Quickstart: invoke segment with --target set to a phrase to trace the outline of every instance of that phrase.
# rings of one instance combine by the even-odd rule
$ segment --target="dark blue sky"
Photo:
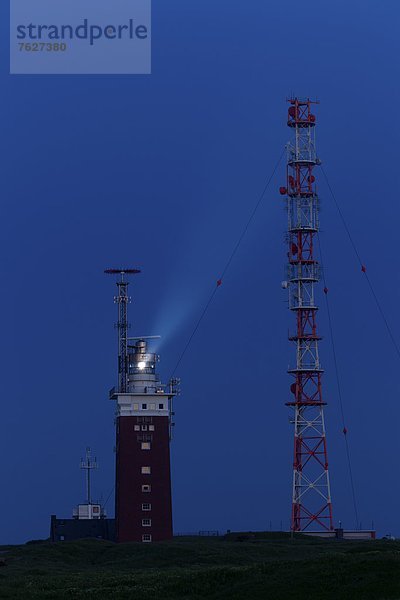
[[[395,335],[400,340],[398,254],[399,205],[397,195],[398,114],[400,87],[398,72],[400,8],[396,0],[250,2],[157,0],[153,1],[153,74],[149,76],[9,76],[8,71],[8,10],[1,3],[1,141],[2,365],[0,543],[19,542],[48,535],[50,513],[67,517],[84,495],[83,478],[77,466],[87,444],[92,446],[101,467],[94,480],[94,494],[105,499],[113,486],[114,454],[113,404],[106,397],[116,378],[114,280],[103,275],[105,266],[139,265],[144,272],[132,282],[132,333],[162,334],[160,373],[167,379],[290,133],[286,125],[286,97],[291,94],[318,97],[318,151]],[[286,218],[278,188],[285,183],[283,163],[207,315],[179,369],[183,392],[176,404],[176,430],[172,448],[175,531],[182,532],[203,529],[258,529],[287,527],[290,513],[292,429],[288,421],[289,377],[285,371],[295,352],[285,337],[292,321],[280,283],[284,276]],[[380,533],[400,534],[398,515],[399,395],[399,363],[320,174],[322,240],[360,517],[365,528],[374,521]],[[334,515],[351,529],[354,521],[326,314],[323,304],[319,319],[324,340],[321,344]]]

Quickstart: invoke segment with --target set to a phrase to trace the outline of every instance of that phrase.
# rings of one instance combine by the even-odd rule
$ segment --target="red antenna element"
[[[308,99],[291,98],[287,124],[293,130],[294,138],[287,146],[287,186],[279,188],[281,195],[285,189],[288,211],[288,281],[284,283],[289,290],[289,307],[295,316],[296,322],[295,333],[288,338],[296,345],[296,365],[288,371],[295,381],[289,386],[293,399],[286,404],[293,409],[294,446],[291,531],[333,530],[332,509],[329,478],[322,392],[322,370],[319,357],[317,323],[316,317],[318,308],[315,302],[314,289],[319,280],[319,264],[315,256],[315,239],[319,230],[319,206],[314,169],[320,162],[316,155],[315,136],[315,117],[311,110],[314,103]]]

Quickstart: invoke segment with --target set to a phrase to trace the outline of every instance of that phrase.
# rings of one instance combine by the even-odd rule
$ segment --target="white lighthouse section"
[[[128,357],[127,392],[121,393],[116,393],[112,390],[111,397],[117,400],[117,416],[170,416],[171,409],[170,405],[171,391],[165,392],[165,385],[162,385],[156,373],[156,365],[159,360],[158,354],[148,352],[146,339],[141,339],[136,342],[134,346],[129,346],[128,353]]]

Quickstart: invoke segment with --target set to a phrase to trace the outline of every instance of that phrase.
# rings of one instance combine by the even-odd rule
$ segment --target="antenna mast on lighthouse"
[[[118,393],[126,393],[128,388],[128,331],[129,327],[128,318],[128,305],[131,299],[128,294],[128,288],[129,282],[125,278],[127,275],[138,274],[142,271],[138,269],[106,269],[104,273],[114,275],[120,275],[117,282],[118,294],[114,297],[114,301],[118,306],[118,320],[117,324],[118,334]]]

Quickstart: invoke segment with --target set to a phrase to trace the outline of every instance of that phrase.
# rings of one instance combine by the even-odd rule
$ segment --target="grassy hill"
[[[258,534],[252,539],[238,540],[237,535],[229,538],[178,538],[172,542],[155,544],[115,544],[105,541],[87,540],[54,544],[47,542],[0,548],[6,565],[0,568],[0,598],[36,599],[59,598],[113,599],[128,598],[136,600],[198,600],[202,599],[227,600],[371,600],[400,599],[400,543],[388,541],[344,542],[298,538],[291,541],[285,534]]]

